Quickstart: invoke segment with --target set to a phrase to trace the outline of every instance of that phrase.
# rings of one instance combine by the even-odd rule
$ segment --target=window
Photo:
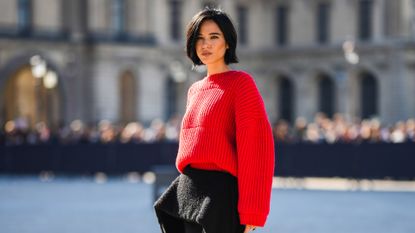
[[[275,29],[276,37],[275,35],[277,45],[282,46],[287,44],[288,32],[288,11],[287,6],[285,6],[281,5],[276,8],[276,15],[275,19],[276,21],[275,26],[276,24],[276,31]]]
[[[210,8],[217,8],[218,6],[218,5],[215,1],[211,0],[205,0],[204,2],[203,0],[202,7],[203,9],[207,7]]]
[[[43,122],[52,129],[56,129],[59,125],[61,117],[61,94],[59,89],[59,85],[47,85],[45,79],[47,76],[43,78],[34,78],[30,65],[23,65],[16,70],[9,78],[6,83],[2,93],[4,100],[2,109],[5,121],[14,120],[20,118],[26,121],[31,129],[34,129],[37,123]],[[48,72],[55,72],[52,70],[48,70]]]
[[[125,71],[120,78],[119,82],[120,98],[120,121],[123,123],[128,123],[132,121],[136,120],[136,84],[135,79],[131,71]]]
[[[27,35],[31,33],[32,27],[32,4],[31,0],[18,0],[18,29],[20,34],[23,35]]]
[[[125,33],[125,27],[126,23],[125,18],[126,18],[125,11],[126,9],[124,0],[113,0],[112,3],[112,26],[113,32],[116,36],[120,36]]]
[[[376,80],[374,76],[371,74],[366,72],[362,74],[361,75],[360,85],[361,87],[360,91],[361,105],[361,117],[364,119],[372,117],[378,114],[378,106],[377,102],[378,96],[378,92]]]
[[[330,7],[329,3],[328,3],[322,2],[324,3],[319,3],[317,7],[317,23],[316,21],[317,29],[317,42],[321,44],[327,43],[329,41],[330,13]]]
[[[248,12],[246,7],[244,6],[238,6],[237,10],[237,14],[239,25],[238,24],[239,37],[239,41],[242,45],[246,45],[248,40],[248,35],[247,26],[248,21],[247,16]]]
[[[383,25],[383,31],[385,36],[390,37],[395,37],[400,34],[399,33],[400,29],[400,25],[401,15],[400,17],[401,12],[399,9],[399,5],[402,4],[398,1],[385,1],[384,3],[385,5]],[[413,4],[413,7],[415,7],[415,4]],[[415,23],[415,19],[413,19],[414,21],[413,22]]]
[[[360,0],[359,3],[359,12],[358,10],[359,15],[358,22],[359,22],[358,29],[358,33],[359,39],[363,40],[367,40],[371,39],[372,35],[372,2],[373,4],[372,0]]]
[[[181,9],[182,5],[181,1],[177,0],[171,0],[170,3],[170,36],[173,41],[179,41],[181,38],[181,34],[182,30],[181,25],[181,17],[182,13]]]
[[[293,86],[291,81],[286,77],[281,77],[279,80],[278,90],[279,96],[278,95],[279,111],[279,117],[289,122],[292,122],[293,118]]]
[[[325,75],[321,75],[319,78],[318,84],[319,112],[325,113],[327,117],[332,117],[334,113],[334,103],[335,99],[334,92],[334,86],[333,82],[329,76]]]
[[[172,118],[171,117],[175,114],[177,114],[177,100],[178,84],[174,81],[172,77],[168,77],[167,80],[166,91],[166,95],[167,101],[166,99],[167,104],[166,109],[166,119]]]

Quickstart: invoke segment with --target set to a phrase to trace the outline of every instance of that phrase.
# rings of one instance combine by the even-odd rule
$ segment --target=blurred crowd
[[[93,125],[88,125],[79,120],[73,120],[70,124],[60,127],[56,130],[51,130],[44,122],[40,122],[35,125],[34,129],[30,129],[28,122],[22,118],[17,119],[13,121],[8,121],[4,126],[4,130],[0,131],[0,144],[12,145],[49,143],[72,144],[100,143],[104,144],[113,143],[151,143],[165,141],[177,142],[180,128],[181,120],[180,116],[174,116],[165,122],[159,119],[155,119],[146,127],[141,122],[131,122],[123,126],[111,123],[111,121],[103,120]]]
[[[13,121],[6,122],[2,130],[0,130],[0,144],[12,145],[31,144],[54,143],[66,144],[91,143],[143,143],[166,142],[177,142],[178,140],[181,122],[181,117],[176,115],[166,121],[155,119],[146,126],[139,122],[132,122],[125,125],[117,125],[105,120],[93,125],[87,125],[80,120],[76,120],[55,130],[51,130],[44,122],[40,122],[35,125],[34,129],[30,129],[28,122],[23,118],[19,118]],[[377,143],[381,142],[394,143],[415,142],[415,119],[409,119],[405,121],[399,121],[392,125],[382,125],[380,121],[376,118],[364,120],[347,120],[340,114],[336,114],[331,118],[326,117],[323,113],[318,113],[310,123],[303,117],[297,118],[293,124],[283,120],[279,120],[273,124],[273,132],[276,143]]]
[[[377,118],[361,120],[347,120],[342,114],[336,114],[331,118],[326,117],[323,113],[317,113],[312,122],[308,122],[305,118],[301,117],[297,118],[292,126],[287,122],[283,120],[279,120],[274,124],[273,129],[274,137],[277,142],[295,143],[299,142],[314,143],[326,143],[330,144],[335,143],[378,143],[382,142],[391,143],[396,143],[415,142],[415,119],[409,119],[405,121],[399,121],[391,125],[382,125],[380,121]]]

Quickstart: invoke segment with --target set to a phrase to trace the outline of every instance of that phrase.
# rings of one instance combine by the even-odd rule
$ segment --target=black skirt
[[[240,224],[237,208],[238,194],[237,179],[233,176],[224,172],[195,169],[188,166],[172,183],[162,195],[154,204],[155,211],[163,233],[184,233],[184,222],[195,223],[201,225],[205,233],[243,233],[245,226]]]

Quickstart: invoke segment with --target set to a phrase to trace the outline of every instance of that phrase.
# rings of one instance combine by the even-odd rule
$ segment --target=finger
[[[244,233],[248,233],[252,231],[253,227],[251,225],[247,225],[245,228],[245,229]]]

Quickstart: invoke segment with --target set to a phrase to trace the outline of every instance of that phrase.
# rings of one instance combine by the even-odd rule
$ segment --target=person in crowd
[[[174,114],[168,121],[166,124],[166,140],[171,142],[175,142],[178,140],[179,136],[180,126],[181,122],[181,118],[179,114]]]
[[[411,119],[413,118],[406,120],[406,133],[407,141],[410,142],[415,142],[415,119]]]
[[[113,143],[117,140],[117,135],[115,127],[108,121],[107,120],[103,120],[99,122],[99,126],[100,138],[100,143],[106,144]]]
[[[276,141],[283,142],[290,142],[294,139],[291,138],[290,128],[288,122],[284,120],[279,120],[274,126],[273,128],[274,138]]]
[[[129,143],[150,143],[167,141],[170,142],[177,142],[179,138],[180,125],[182,118],[178,115],[174,115],[164,123],[160,118],[155,118],[147,127],[142,123],[138,122],[132,122],[125,125],[117,125],[108,121],[101,121],[97,124],[91,124],[87,125],[79,119],[73,121],[68,125],[62,125],[57,129],[50,128],[46,122],[35,123],[34,127],[30,128],[28,121],[23,118],[19,118],[5,122],[0,131],[0,145],[17,145],[28,144],[32,145],[46,143],[75,144],[88,144],[118,142],[122,144]],[[348,121],[341,114],[337,113],[331,119],[321,114],[315,117],[313,121],[309,122],[303,117],[298,117],[292,126],[286,120],[280,119],[273,126],[273,134],[275,142],[280,143],[342,143],[406,143],[415,142],[415,119],[411,118],[391,125],[383,125],[378,118]]]
[[[143,142],[144,136],[144,129],[142,125],[140,123],[136,122],[130,122],[124,127],[119,138],[120,138],[120,142],[124,144],[127,143],[139,143]]]
[[[307,126],[307,120],[303,117],[297,117],[294,124],[293,139],[296,142],[300,142],[304,140]]]
[[[155,119],[153,119],[150,125],[151,126],[147,128],[144,133],[144,140],[147,142],[159,142],[164,140],[165,138],[165,124],[161,119],[157,118]]]
[[[228,15],[221,10],[207,8],[194,15],[187,28],[186,54],[195,65],[206,65],[207,73],[203,79],[196,82],[189,88],[186,111],[182,121],[176,165],[180,175],[155,203],[155,210],[163,232],[208,233],[246,233],[264,225],[270,210],[271,188],[274,171],[274,145],[271,127],[267,117],[263,100],[251,75],[245,72],[231,69],[229,64],[239,62],[236,55],[237,33]]]

